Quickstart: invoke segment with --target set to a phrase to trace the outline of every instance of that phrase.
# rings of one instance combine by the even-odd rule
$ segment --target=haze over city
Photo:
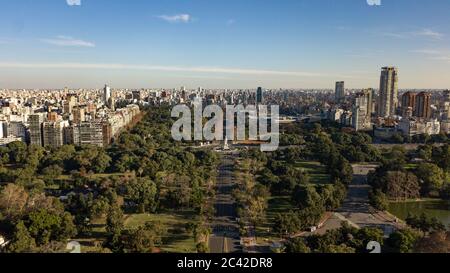
[[[347,88],[379,88],[379,69],[384,66],[397,66],[400,74],[399,88],[449,88],[450,79],[443,76],[450,72],[449,17],[450,1],[438,0],[429,5],[428,1],[410,0],[383,0],[381,6],[369,6],[365,0],[331,1],[288,0],[284,1],[197,1],[88,1],[45,0],[41,1],[1,1],[0,22],[0,88],[60,88],[66,86],[74,88],[99,88],[106,82],[118,88],[138,88],[142,87],[171,88],[180,86],[214,88],[253,88],[259,85],[268,88],[334,88],[334,81],[345,80]]]

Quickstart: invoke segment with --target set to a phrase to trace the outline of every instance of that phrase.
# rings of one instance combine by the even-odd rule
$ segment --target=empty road
[[[232,195],[232,192],[235,186],[234,173],[234,154],[230,152],[228,153],[222,153],[222,161],[218,171],[219,171],[216,184],[216,195],[214,203],[215,212],[215,216],[211,224],[212,225],[213,233],[210,237],[209,243],[210,253],[235,253],[241,251],[240,242],[239,229],[236,220],[237,215],[236,210],[236,203]]]

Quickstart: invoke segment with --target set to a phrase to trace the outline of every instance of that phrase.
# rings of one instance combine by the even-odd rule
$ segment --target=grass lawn
[[[405,169],[411,171],[415,170],[416,168],[417,170],[418,164],[416,163],[409,163],[405,165]]]
[[[325,166],[318,162],[310,161],[298,161],[293,165],[305,171],[309,174],[310,178],[310,182],[317,185],[324,184],[329,184],[331,179],[330,180],[330,176],[327,172]]]
[[[167,236],[163,238],[164,244],[161,250],[164,252],[187,253],[196,251],[196,247],[194,239],[192,235],[185,232],[184,228],[185,224],[195,220],[196,216],[193,211],[184,211],[180,212],[176,211],[171,211],[158,214],[137,214],[127,215],[125,222],[125,228],[134,228],[143,225],[148,222],[154,222],[159,221],[163,223],[168,231]]]

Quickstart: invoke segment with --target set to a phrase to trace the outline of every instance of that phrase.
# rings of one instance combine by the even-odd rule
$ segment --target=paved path
[[[388,235],[397,229],[402,227],[402,223],[397,223],[395,217],[386,213],[377,211],[370,206],[369,201],[369,196],[370,186],[367,182],[367,176],[369,172],[376,169],[377,165],[361,165],[355,164],[353,167],[354,177],[352,183],[348,189],[348,194],[341,208],[336,211],[333,216],[326,222],[322,228],[317,231],[319,233],[323,233],[327,230],[339,227],[342,222],[346,222],[352,226],[359,228],[368,227],[377,227],[383,229],[386,235]]]
[[[232,191],[235,187],[234,170],[234,157],[233,153],[223,153],[216,184],[216,195],[214,203],[214,207],[216,212],[214,218],[211,223],[213,231],[213,233],[210,237],[209,243],[210,253],[229,253],[240,252],[240,242],[239,231],[236,219],[237,215],[236,210],[236,203],[232,195]]]

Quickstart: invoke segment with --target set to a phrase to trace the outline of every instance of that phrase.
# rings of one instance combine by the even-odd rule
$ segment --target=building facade
[[[378,116],[381,117],[386,118],[394,116],[396,114],[396,110],[398,106],[398,71],[396,67],[383,67],[382,70],[380,80],[380,88],[378,104]]]

